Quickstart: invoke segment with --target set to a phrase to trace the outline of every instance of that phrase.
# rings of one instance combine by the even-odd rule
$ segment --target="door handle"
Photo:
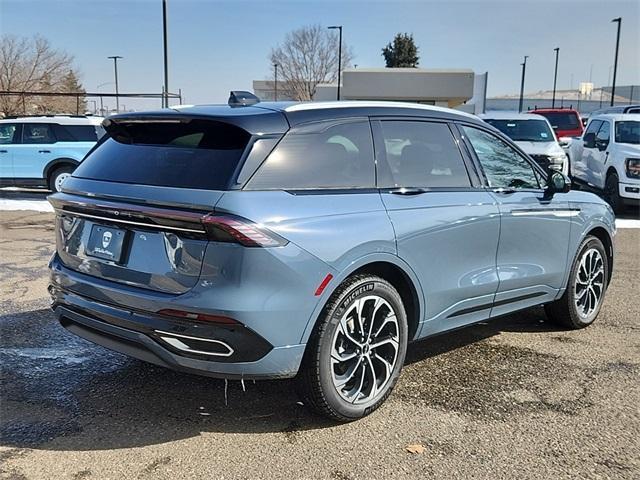
[[[402,187],[404,188],[393,189],[395,190],[390,190],[389,193],[397,195],[411,196],[412,195],[418,195],[426,192],[427,190],[423,188],[417,188],[413,187],[409,188]]]
[[[40,150],[37,152],[42,153],[51,153],[51,151],[49,150]]]
[[[497,188],[493,190],[494,193],[501,194],[511,194],[516,192],[516,189],[507,187],[500,187],[502,188]]]
[[[0,153],[8,153],[8,151],[6,150],[0,150]]]

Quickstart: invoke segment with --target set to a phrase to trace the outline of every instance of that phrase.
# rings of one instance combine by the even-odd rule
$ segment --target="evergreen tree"
[[[382,49],[382,55],[384,56],[387,68],[393,68],[397,67],[406,68],[416,68],[419,62],[418,49],[415,43],[412,34],[404,33],[398,33],[394,38],[393,43],[389,43],[386,47]]]

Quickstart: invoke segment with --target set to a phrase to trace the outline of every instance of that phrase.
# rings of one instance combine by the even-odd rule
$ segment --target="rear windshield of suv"
[[[562,130],[570,130],[575,129],[580,127],[580,122],[578,116],[573,112],[542,112],[538,114],[540,114],[547,118],[552,127]]]
[[[105,181],[158,186],[216,190],[226,189],[250,138],[249,133],[235,126],[221,122],[204,120],[185,121],[150,121],[112,124],[108,129],[108,136],[88,156],[74,172],[74,177]]]

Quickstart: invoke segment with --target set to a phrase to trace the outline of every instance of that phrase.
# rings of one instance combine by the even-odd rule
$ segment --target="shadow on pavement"
[[[298,403],[293,380],[251,382],[228,381],[179,373],[122,356],[73,336],[60,327],[49,310],[43,309],[3,316],[0,320],[0,356],[2,362],[0,420],[0,439],[3,445],[34,448],[45,444],[48,450],[98,450],[152,445],[197,436],[202,432],[261,433],[274,431],[292,436],[296,431],[331,427],[334,423],[314,415]],[[411,344],[406,363],[429,362],[431,358],[486,339],[503,331],[526,332],[548,331],[553,328],[543,322],[544,314],[537,309]]]

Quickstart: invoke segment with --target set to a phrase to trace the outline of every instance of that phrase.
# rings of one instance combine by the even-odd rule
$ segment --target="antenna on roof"
[[[257,96],[250,92],[246,91],[231,91],[230,96],[228,100],[228,105],[232,107],[248,106],[256,104],[260,102],[260,100]]]

